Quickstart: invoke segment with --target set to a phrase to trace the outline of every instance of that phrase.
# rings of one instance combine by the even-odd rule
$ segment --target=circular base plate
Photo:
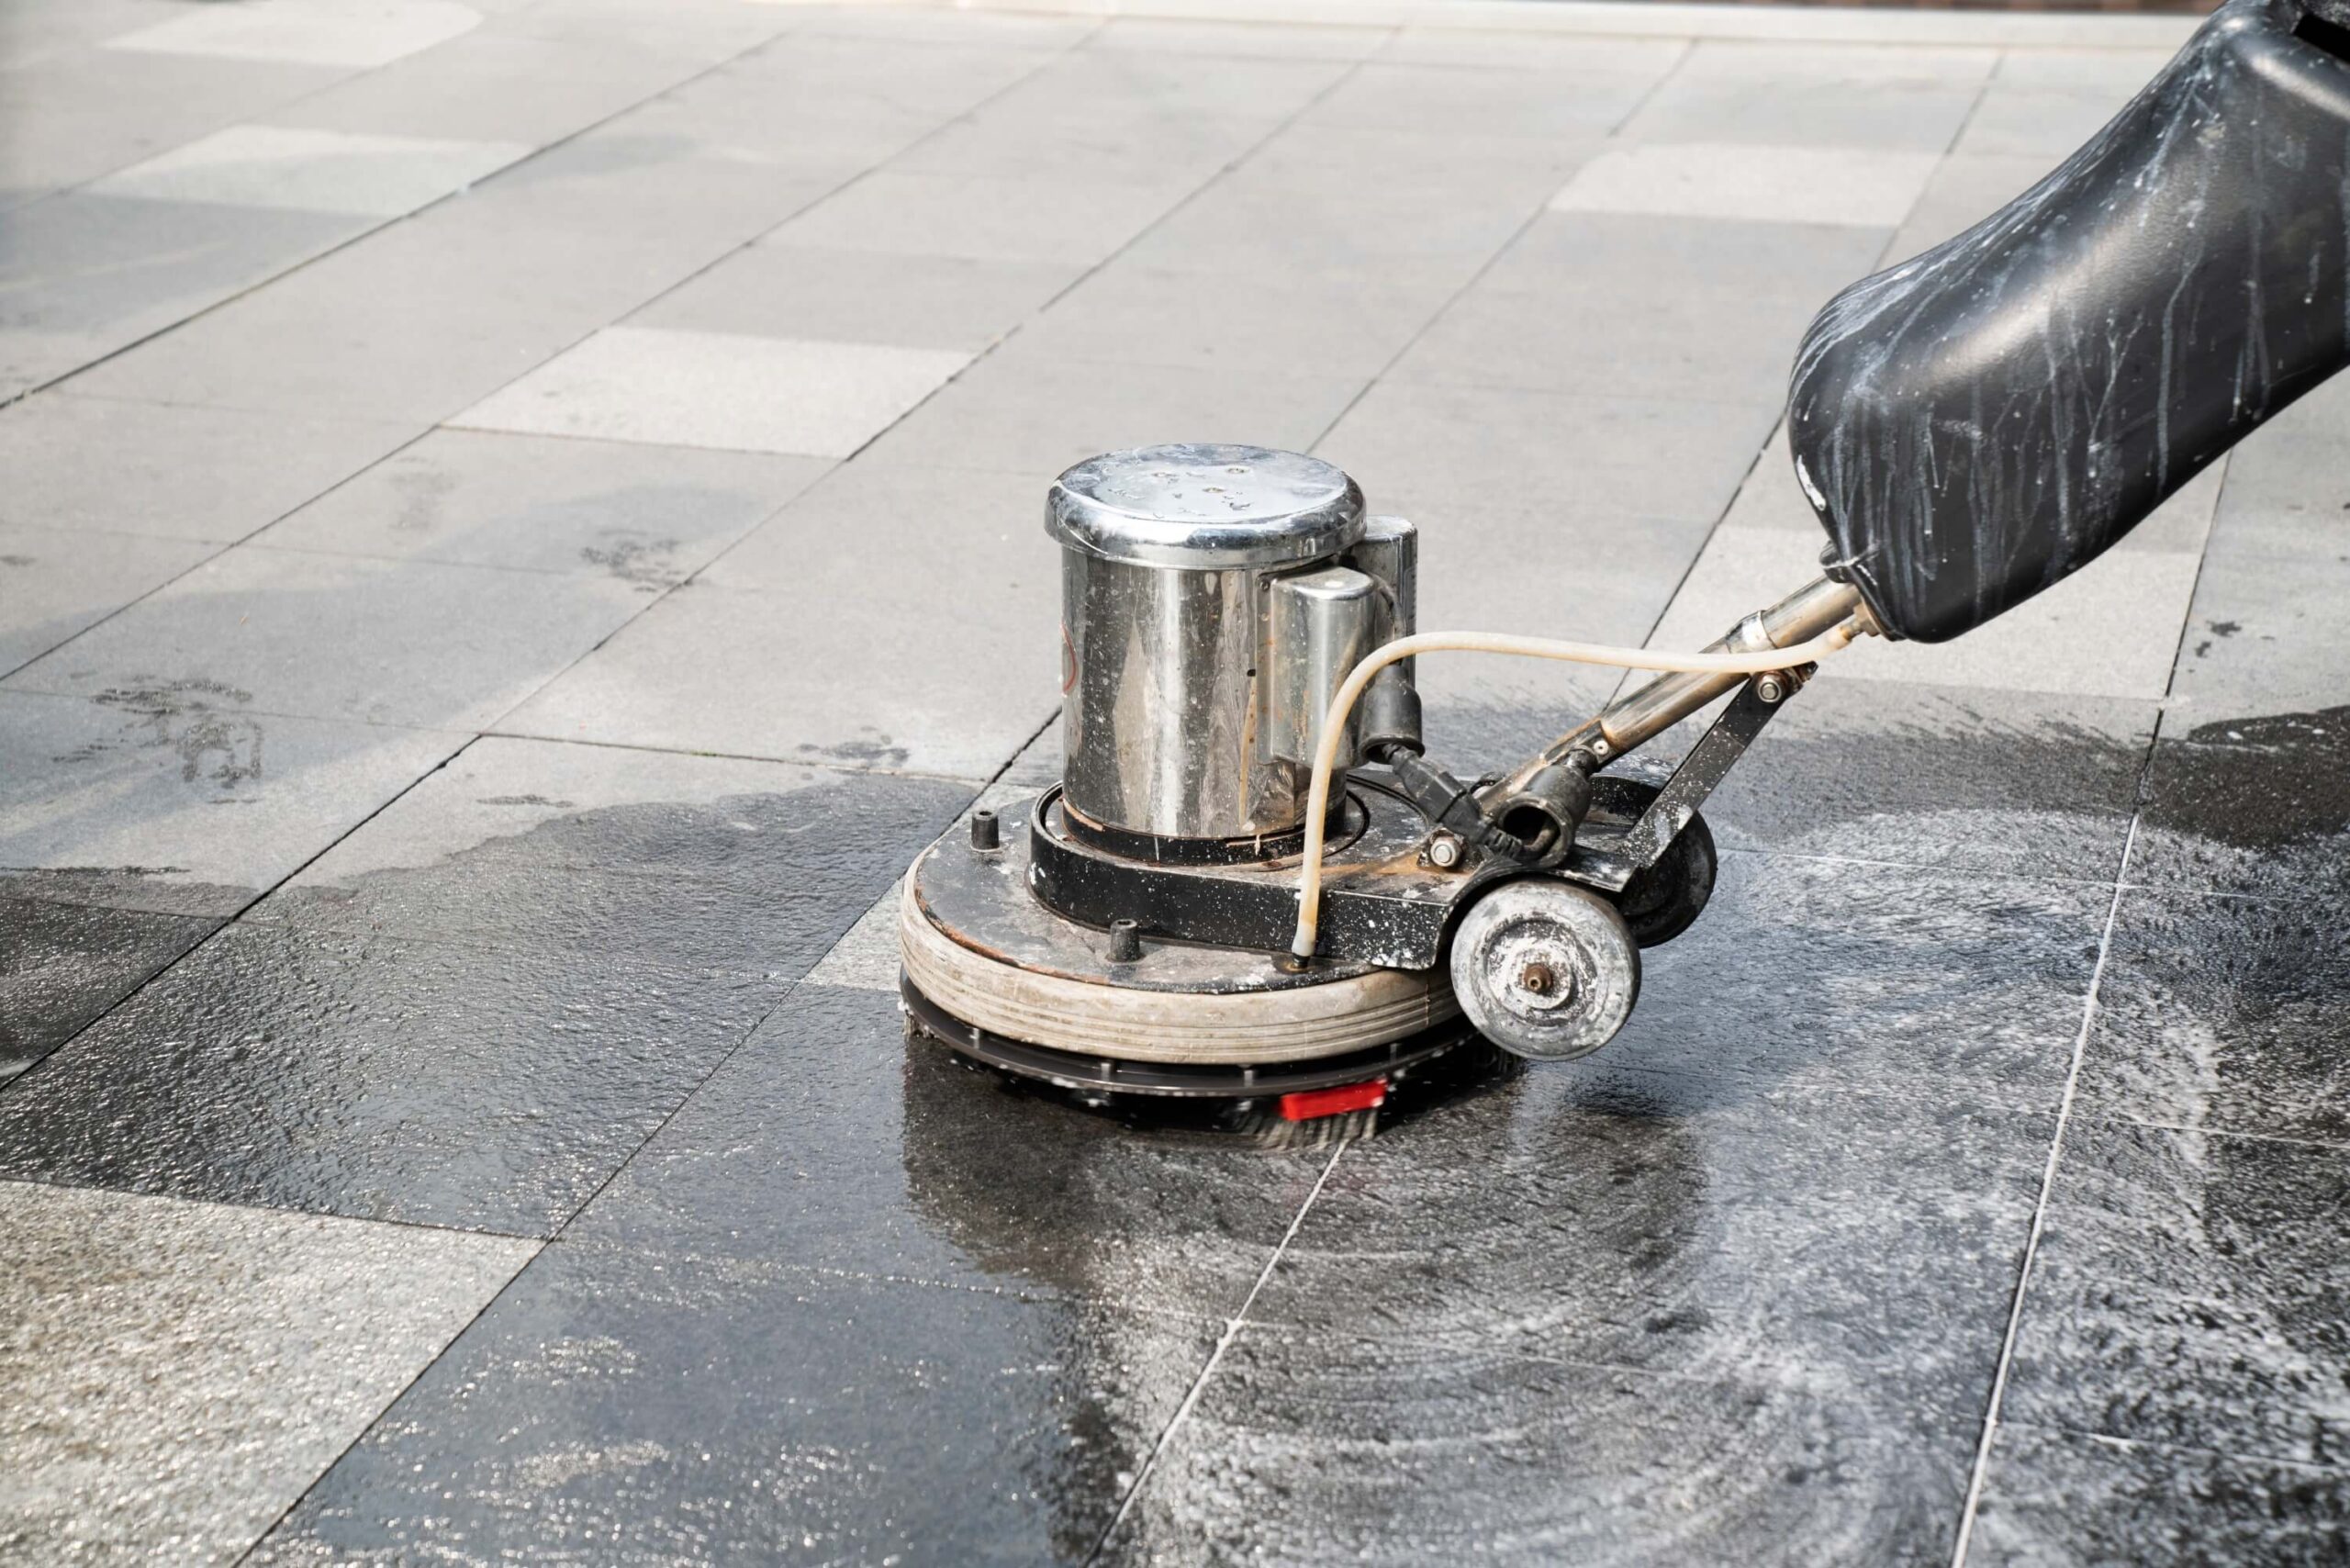
[[[1282,970],[1270,954],[1147,940],[1142,958],[1125,963],[1109,958],[1105,934],[1063,920],[1028,891],[1027,825],[1008,826],[999,848],[980,851],[949,838],[925,851],[910,872],[900,911],[901,950],[909,984],[950,1020],[1001,1039],[1086,1061],[1153,1064],[1170,1069],[1243,1070],[1358,1057],[1452,1023],[1460,1014],[1445,973],[1327,964],[1298,975]],[[1328,1080],[1342,1083],[1370,1076],[1376,1067]]]

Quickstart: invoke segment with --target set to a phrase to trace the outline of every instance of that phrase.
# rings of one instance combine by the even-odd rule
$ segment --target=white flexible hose
[[[1327,802],[1338,749],[1352,708],[1372,678],[1388,665],[1425,653],[1460,651],[1501,654],[1662,672],[1751,676],[1817,662],[1848,645],[1857,633],[1849,621],[1809,641],[1751,653],[1675,654],[1553,639],[1477,633],[1425,633],[1396,639],[1371,652],[1350,671],[1331,700],[1313,763],[1299,889],[1299,915],[1291,950],[1300,958],[1311,957],[1316,948]]]

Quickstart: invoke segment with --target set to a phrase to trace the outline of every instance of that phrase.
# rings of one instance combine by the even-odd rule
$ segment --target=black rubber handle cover
[[[1838,294],[1808,329],[1792,375],[1787,428],[1798,480],[1830,535],[1830,572],[1854,586],[1890,633],[1931,643],[1962,634],[2047,588],[2096,557],[2212,460],[2350,360],[2350,34],[2288,0],[2232,0],[2099,134],[2031,190],[1965,233]]]

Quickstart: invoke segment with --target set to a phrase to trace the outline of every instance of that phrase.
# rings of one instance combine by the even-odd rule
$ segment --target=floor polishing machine
[[[1213,1126],[1363,1113],[1472,1040],[1540,1061],[1580,1057],[1613,1038],[1635,1008],[1644,950],[1680,935],[1707,906],[1716,855],[1699,807],[1824,659],[1863,634],[1931,642],[1963,634],[2087,564],[2231,445],[2350,360],[2350,39],[2338,0],[2232,0],[2108,128],[2045,179],[1977,227],[1830,300],[1798,348],[1786,420],[1796,479],[1830,534],[1820,577],[1748,616],[1704,652],[1682,655],[1416,626],[1417,531],[1372,510],[1349,476],[1315,457],[1237,445],[1181,443],[1114,453],[1075,465],[1050,486],[1045,525],[1061,549],[1064,777],[1015,812],[981,813],[914,862],[899,913],[910,1025],[989,1067],[1096,1102],[1180,1102]],[[1414,677],[1418,660],[1471,654],[1569,659],[1650,671],[1651,678],[1500,775],[1463,780],[1427,752]],[[1615,770],[1627,755],[1726,696],[1730,700],[1661,784]]]

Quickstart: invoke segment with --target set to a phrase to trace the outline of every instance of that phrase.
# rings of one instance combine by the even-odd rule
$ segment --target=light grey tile
[[[962,368],[970,357],[962,351],[764,338],[739,334],[615,326],[603,330],[457,417],[452,423],[473,428],[744,451],[845,457],[896,420]]]
[[[2341,454],[2350,443],[2350,378],[2336,377],[2286,409],[2248,437],[2230,454],[2227,478],[2214,529],[2215,554],[2255,553],[2283,556],[2300,554],[2331,562],[2350,552],[2350,474],[2346,474]]]
[[[0,220],[0,374],[35,384],[51,380],[175,323],[364,231],[373,220],[348,215],[255,210],[64,192],[9,211]]]
[[[1710,524],[1729,504],[1778,416],[1774,400],[1732,403],[1597,397],[1390,381],[1376,386],[1355,405],[1317,450],[1353,474],[1371,494],[1395,494],[1425,510],[1435,501],[1462,519],[1580,520],[1645,518],[1685,524]]]
[[[882,40],[897,44],[957,45],[1054,50],[1072,46],[1093,35],[1102,26],[1095,17],[979,8],[949,9],[926,6],[882,6],[854,3],[807,6],[795,30],[794,39],[844,38]],[[798,0],[785,0],[796,11]]]
[[[0,691],[0,751],[10,762],[0,777],[0,890],[91,903],[199,914],[231,914],[457,750],[464,735],[288,718],[255,712],[251,693],[201,678],[154,678],[107,687],[89,700]]]
[[[2067,155],[2094,136],[2127,102],[2131,90],[2012,84],[1997,81],[1987,88],[1954,149],[1959,153],[1992,155],[2039,155],[2053,161]]]
[[[1371,26],[1316,25],[1125,17],[1111,18],[1084,41],[1086,50],[1136,50],[1166,57],[1199,56],[1249,59],[1305,59],[1351,61],[1369,57],[1392,36],[1388,29]]]
[[[1322,98],[1300,118],[1306,124],[1523,137],[1562,138],[1604,136],[1619,125],[1678,57],[1678,45],[1662,41],[1641,60],[1594,70],[1501,72],[1437,65],[1367,64]]]
[[[1249,176],[1277,186],[1311,188],[1337,183],[1354,195],[1409,189],[1424,192],[1431,203],[1457,200],[1465,193],[1516,193],[1538,206],[1602,144],[1596,139],[1509,136],[1292,122],[1249,154],[1245,165]]]
[[[0,1490],[9,1518],[8,1555],[27,1562],[140,1563],[230,1562],[262,1535],[533,1255],[534,1245],[499,1238],[10,1182],[0,1185],[0,1300],[11,1330],[0,1345]]]
[[[1091,188],[1136,185],[1157,187],[1195,187],[1246,154],[1279,129],[1279,119],[1261,116],[1187,114],[1177,109],[1112,100],[1096,106],[1025,99],[999,100],[928,135],[890,161],[891,171],[1025,181],[1068,182],[1076,186],[1069,200],[1095,200]]]
[[[1623,136],[1648,143],[1695,142],[1841,146],[1942,152],[1956,136],[1982,89],[1974,83],[1827,80],[1796,84],[1775,78],[1683,74],[1664,83],[1624,126]]]
[[[35,397],[0,409],[0,466],[9,480],[0,490],[0,523],[227,543],[243,538],[420,434],[422,426],[83,398],[58,391]]]
[[[1307,448],[1344,410],[1362,385],[1359,380],[1310,375],[1243,376],[1181,366],[1110,365],[1054,359],[1022,352],[1016,340],[976,365],[881,438],[872,454],[897,463],[996,469],[1046,482],[1065,467],[1102,452],[1172,441],[1227,441],[1295,450]]]
[[[1219,57],[1210,64],[1189,53],[1148,50],[1086,49],[1065,53],[1046,63],[989,106],[990,110],[1016,116],[1037,114],[1069,124],[1074,131],[1095,111],[1124,112],[1137,110],[1201,118],[1230,117],[1246,121],[1273,121],[1293,115],[1351,74],[1344,62],[1314,58]]]
[[[1550,36],[1505,28],[1483,29],[1408,25],[1398,29],[1378,56],[1382,63],[1599,73],[1625,73],[1654,77],[1680,63],[1690,46],[1687,39],[1665,37]]]
[[[1584,164],[1551,203],[1556,210],[1644,213],[1761,221],[1842,224],[1892,230],[1905,219],[1938,162],[1938,154],[1855,148],[1693,142],[1609,149]]]
[[[613,632],[645,604],[638,585],[607,577],[576,577],[267,549],[248,543],[231,549],[7,680],[7,689],[87,696],[187,682],[207,691],[239,691],[255,711],[442,729],[482,728]]]
[[[847,186],[778,229],[767,243],[999,260],[1095,263],[1113,254],[1190,193],[1194,181],[1096,183],[902,173],[883,170]]]
[[[1936,169],[1918,204],[1888,249],[1887,260],[1907,260],[1973,226],[2026,191],[2052,170],[2055,161],[2051,155],[2029,154],[1961,154],[1946,157]]]
[[[0,120],[8,128],[0,140],[0,188],[53,188],[79,184],[240,120],[271,113],[344,77],[342,69],[265,62],[197,59],[76,47],[0,70]]]
[[[1586,291],[1608,291],[1638,298],[1645,291],[1650,308],[1706,308],[1714,297],[1757,296],[1774,303],[1793,297],[1820,304],[1838,288],[1874,269],[1883,248],[1883,230],[1839,225],[1736,220],[1607,212],[1545,211],[1525,229],[1478,281],[1478,288],[1519,296],[1526,314],[1538,315],[1558,298]]]
[[[863,573],[784,594],[691,585],[673,595],[499,724],[500,733],[901,770],[964,778],[988,778],[1018,749],[1056,704],[1058,655],[1046,617],[969,607],[986,588],[965,581],[951,592],[933,582],[898,588]]]
[[[258,543],[279,548],[539,570],[604,574],[651,590],[690,575],[825,471],[823,460],[443,429],[427,437],[274,524]]]
[[[2114,551],[1985,626],[1948,644],[1921,644],[1863,639],[1828,666],[1838,677],[2088,695],[2159,699],[2169,687],[2171,664],[2196,583],[2199,560],[2194,551]],[[1695,649],[1740,619],[1817,577],[1822,537],[1797,529],[1718,529],[1651,641],[1660,648]]]
[[[1432,319],[1454,289],[1451,276],[1404,268],[1349,274],[1278,272],[1223,274],[1119,263],[1090,277],[1023,330],[1018,342],[1023,353],[1114,364],[1169,364],[1244,374],[1264,371],[1369,377],[1378,375]]]
[[[358,68],[375,68],[466,33],[480,23],[480,13],[453,0],[400,0],[386,5],[319,4],[298,0],[251,0],[248,5],[201,8],[106,40],[111,49]]]
[[[211,553],[213,546],[182,542],[0,524],[0,674],[40,655],[90,624],[173,577]]]
[[[845,582],[866,571],[884,585],[908,573],[928,574],[927,554],[944,554],[941,588],[958,580],[987,583],[996,595],[1017,595],[1029,609],[1047,613],[1059,556],[1042,526],[1049,475],[954,468],[879,460],[868,456],[834,468],[703,570],[701,580],[720,587],[785,591],[806,586],[811,574],[839,574]]]
[[[535,38],[480,29],[383,68],[349,78],[270,114],[273,125],[398,136],[438,137],[544,145],[581,130],[682,83],[704,67],[689,57],[599,40]]]
[[[226,129],[119,171],[90,187],[97,196],[314,212],[397,217],[440,198],[526,155],[532,149],[518,142],[475,141],[252,124]]]
[[[793,245],[756,245],[731,256],[634,314],[630,325],[914,347],[980,351],[1027,321],[1041,306],[1085,274],[1081,264],[823,249]]]
[[[629,248],[692,256],[694,272],[786,220],[878,156],[861,131],[853,153],[785,136],[767,140],[714,135],[666,95],[502,171],[469,193],[462,206],[481,218],[560,235],[624,255]],[[444,210],[432,216],[453,227],[459,214]]]
[[[2117,106],[2155,76],[2174,58],[2171,50],[2116,46],[2102,48],[2010,48],[2003,52],[1995,78],[2002,85],[2066,88],[2077,92],[2100,92],[2111,95]]]

